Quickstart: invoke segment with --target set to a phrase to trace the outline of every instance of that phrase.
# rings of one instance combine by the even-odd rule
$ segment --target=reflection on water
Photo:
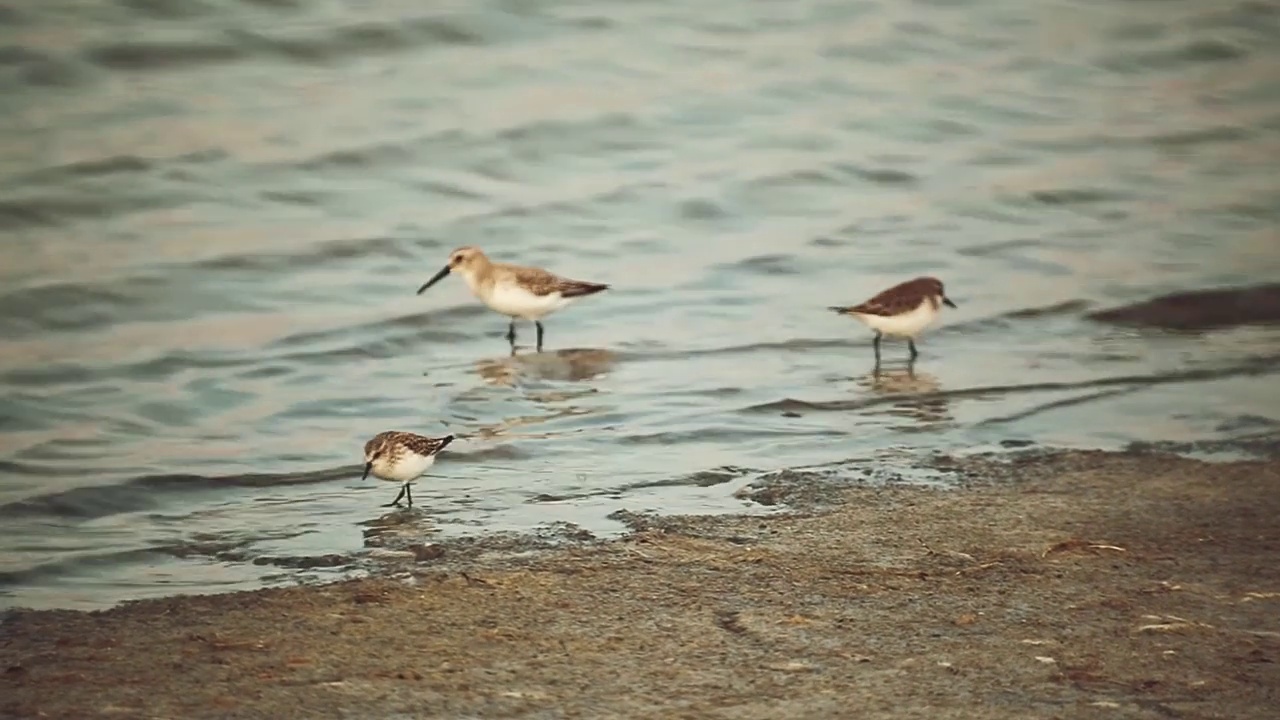
[[[520,438],[524,439],[555,438],[559,433],[554,430],[548,430],[541,432],[520,431],[521,428],[537,427],[558,420],[591,414],[592,410],[586,407],[567,404],[557,405],[555,401],[565,401],[573,399],[573,393],[557,393],[555,394],[536,394],[533,398],[541,405],[547,406],[546,410],[540,414],[517,415],[503,418],[498,422],[477,427],[469,433],[458,437],[488,440]]]
[[[610,371],[616,361],[616,354],[606,349],[564,349],[552,351],[520,353],[507,357],[480,360],[476,364],[476,370],[485,382],[496,385],[511,386],[519,380],[538,380],[575,382],[595,379]]]
[[[375,518],[357,523],[365,528],[362,532],[365,547],[383,547],[403,545],[402,541],[411,540],[415,542],[421,542],[440,532],[439,528],[432,523],[430,518],[431,510],[428,506],[420,507],[416,505],[412,508],[404,507],[387,510]]]
[[[870,373],[858,379],[858,384],[879,396],[891,398],[891,402],[874,406],[874,411],[912,420],[913,423],[903,426],[902,430],[919,431],[933,430],[935,425],[951,421],[948,396],[940,391],[942,387],[936,375],[916,369],[916,363],[908,363],[906,367],[889,369],[880,364]]]
[[[1280,15],[1258,2],[1093,3],[824,1],[777,3],[514,3],[205,3],[177,18],[167,3],[26,3],[0,26],[0,317],[0,604],[101,606],[128,597],[239,587],[366,552],[362,524],[375,517],[406,537],[527,529],[567,519],[603,534],[617,529],[602,518],[621,507],[703,513],[740,509],[725,487],[680,482],[731,467],[735,477],[888,453],[998,446],[1009,439],[1089,446],[1216,437],[1275,421],[1280,325],[1230,322],[1164,301],[1113,327],[1084,316],[1187,290],[1271,283],[1280,272],[1280,175],[1276,171]],[[458,245],[477,245],[506,260],[614,281],[609,296],[557,316],[551,335],[581,348],[503,358],[502,325],[459,283],[438,285],[429,301],[412,293]],[[966,301],[931,329],[911,374],[890,363],[873,379],[870,339],[824,309],[928,273]],[[376,508],[388,487],[357,484],[363,440],[389,428],[460,437],[414,490],[425,515],[399,521]],[[1197,335],[1151,331],[1151,313],[1194,324]],[[1254,321],[1274,316],[1274,287],[1251,294]],[[907,349],[887,342],[886,362]]]

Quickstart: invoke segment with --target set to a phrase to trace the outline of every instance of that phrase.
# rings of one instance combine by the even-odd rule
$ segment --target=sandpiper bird
[[[511,318],[507,336],[514,354],[516,336],[515,323],[517,318],[534,321],[537,332],[537,351],[542,352],[544,329],[540,320],[572,303],[576,299],[609,289],[609,285],[562,278],[542,269],[493,262],[477,247],[461,247],[452,252],[446,265],[417,291],[419,295],[451,272],[462,275],[474,295],[491,309]]]
[[[838,313],[854,316],[875,331],[873,344],[877,367],[880,360],[880,342],[883,335],[907,338],[910,353],[910,361],[914,361],[918,354],[914,341],[922,331],[936,320],[942,303],[954,309],[956,305],[945,295],[943,283],[934,277],[919,277],[887,289],[861,304],[853,306],[836,306],[829,308]]]
[[[365,465],[362,481],[371,473],[380,479],[402,483],[400,491],[394,500],[383,507],[398,506],[400,499],[407,496],[408,506],[413,506],[410,484],[425,473],[434,463],[438,453],[455,439],[453,435],[433,438],[407,432],[395,431],[386,431],[376,435],[364,445]]]

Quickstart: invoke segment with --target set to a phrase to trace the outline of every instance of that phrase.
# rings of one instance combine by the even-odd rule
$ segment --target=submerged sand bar
[[[954,461],[972,485],[960,491],[895,488],[833,490],[831,507],[766,518],[739,516],[662,518],[620,540],[514,555],[493,554],[442,567],[447,555],[413,565],[413,582],[388,579],[140,602],[103,612],[12,612],[0,628],[0,716],[30,718],[834,718],[1280,718],[1280,460],[1209,463],[1166,455],[1074,451],[1032,454],[1011,463],[980,458]]]

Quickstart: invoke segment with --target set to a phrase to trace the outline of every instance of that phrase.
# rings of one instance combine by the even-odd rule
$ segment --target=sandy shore
[[[1280,460],[1210,464],[1166,455],[1068,452],[1027,455],[1012,463],[981,458],[950,463],[972,486],[952,493],[908,488],[832,490],[831,504],[781,516],[639,519],[637,532],[623,539],[527,553],[426,553],[409,577],[135,603],[100,613],[12,612],[0,630],[0,716],[26,718],[846,718],[1272,718],[1280,709]]]

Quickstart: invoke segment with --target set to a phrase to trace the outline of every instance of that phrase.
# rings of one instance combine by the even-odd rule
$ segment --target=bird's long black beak
[[[941,301],[947,306],[954,309],[956,306],[950,299],[944,296]]]
[[[441,279],[450,273],[451,268],[447,265],[418,289],[417,294],[421,294]]]
[[[364,471],[361,480],[366,480],[371,470],[373,463],[371,462],[367,462],[364,467]]]

